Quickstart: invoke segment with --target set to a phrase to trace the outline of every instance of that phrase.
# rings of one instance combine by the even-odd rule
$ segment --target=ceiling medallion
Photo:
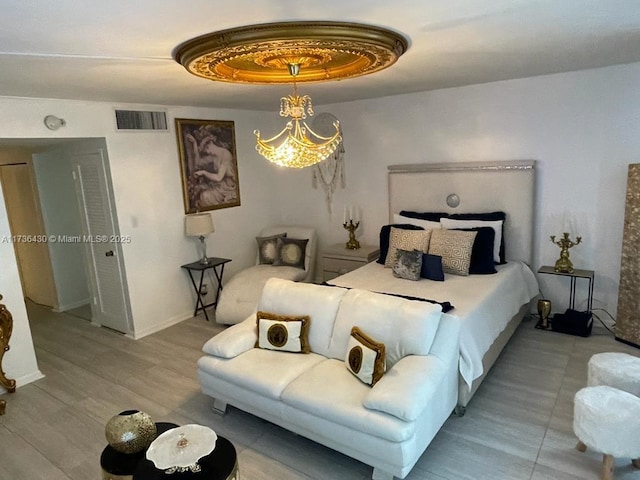
[[[297,83],[335,80],[367,75],[391,66],[408,49],[408,41],[402,35],[387,29],[367,25],[342,22],[305,21],[301,22],[282,22],[239,27],[211,33],[186,41],[174,50],[174,59],[194,75],[212,80],[237,83],[266,84],[292,83],[292,78],[288,66],[294,64],[300,66],[300,72],[295,79]]]

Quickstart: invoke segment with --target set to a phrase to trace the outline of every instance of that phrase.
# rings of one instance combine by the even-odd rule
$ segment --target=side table
[[[231,259],[212,257],[208,257],[209,263],[205,264],[200,263],[199,261],[180,266],[187,271],[196,294],[196,303],[194,313],[195,317],[199,311],[202,310],[207,321],[210,320],[205,309],[212,306],[216,307],[218,302],[219,296],[222,289],[222,281],[225,264],[231,261]],[[214,301],[205,305],[203,297],[201,293],[205,272],[210,269],[214,272],[217,282],[217,287]],[[199,283],[194,279],[193,272],[200,272]]]
[[[539,273],[570,277],[570,285],[569,308],[575,311],[576,282],[578,278],[582,278],[588,280],[588,289],[587,312],[591,313],[593,300],[594,280],[594,271],[590,270],[583,270],[575,269],[572,273],[560,272],[556,272],[552,266],[543,266],[537,271]]]
[[[365,245],[358,249],[347,249],[344,243],[339,243],[328,247],[324,249],[322,257],[323,261],[323,280],[327,281],[356,269],[376,260],[379,256],[379,249],[377,246]]]

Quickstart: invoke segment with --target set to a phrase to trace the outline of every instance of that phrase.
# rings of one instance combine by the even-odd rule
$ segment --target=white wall
[[[582,235],[583,243],[569,251],[575,267],[596,270],[595,307],[602,307],[616,315],[627,164],[640,162],[640,63],[540,77],[318,107],[317,111],[328,111],[340,118],[345,138],[348,189],[337,191],[335,203],[337,215],[329,220],[319,191],[311,190],[311,180],[305,171],[279,176],[279,191],[285,191],[289,199],[295,198],[297,207],[290,210],[291,219],[317,224],[322,245],[348,240],[341,225],[343,205],[357,203],[364,210],[360,241],[376,244],[379,227],[388,220],[386,167],[391,164],[526,159],[537,160],[537,207],[534,267],[553,264],[559,255],[559,248],[551,243],[548,236],[568,231],[573,236]],[[559,310],[567,309],[569,287],[567,279],[538,275],[543,292]],[[577,300],[580,307],[585,308],[586,285],[579,283]]]
[[[67,155],[59,151],[51,151],[34,155],[33,163],[44,222],[47,234],[57,237],[82,235],[82,231],[74,181],[72,175],[73,168]],[[75,308],[90,302],[89,285],[86,274],[84,246],[79,243],[55,241],[48,244],[58,300],[57,311],[63,311]]]

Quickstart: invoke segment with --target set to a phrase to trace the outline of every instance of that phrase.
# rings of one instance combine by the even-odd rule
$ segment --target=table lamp
[[[187,215],[185,218],[185,231],[187,236],[192,236],[199,237],[201,244],[202,252],[203,256],[199,263],[205,265],[209,264],[209,260],[207,256],[206,249],[205,236],[206,236],[215,231],[215,230],[211,215],[208,213],[197,213],[195,214]]]

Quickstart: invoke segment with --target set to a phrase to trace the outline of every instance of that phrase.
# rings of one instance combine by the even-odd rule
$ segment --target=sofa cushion
[[[357,327],[353,327],[351,333],[347,349],[347,354],[345,358],[345,364],[348,370],[357,378],[361,381],[371,386],[375,385],[382,377],[385,371],[386,365],[385,344],[376,341],[368,336]]]
[[[385,344],[388,369],[406,355],[428,355],[439,324],[442,308],[439,304],[409,300],[393,296],[376,293],[359,289],[352,289],[345,294],[337,314],[328,356],[332,358],[344,360],[352,327],[357,326],[373,338]]]
[[[371,388],[353,377],[345,367],[343,361],[331,359],[317,364],[306,371],[289,384],[281,395],[281,400],[286,404],[317,417],[327,420],[354,430],[396,442],[400,442],[409,438],[415,433],[415,424],[403,421],[391,415],[364,408],[363,402]]]
[[[297,353],[310,353],[308,341],[309,316],[292,316],[278,315],[267,312],[258,311],[256,317],[258,336],[255,347],[260,348]]]
[[[270,312],[275,314],[292,316],[299,315],[310,315],[309,337],[309,343],[311,351],[328,357],[328,349],[331,336],[334,326],[335,317],[342,299],[348,290],[343,288],[293,282],[272,278],[265,284],[258,306],[258,310]],[[341,359],[345,358],[343,353]]]
[[[326,360],[326,358],[316,354],[301,355],[296,353],[282,352],[254,348],[242,354],[229,360],[208,356],[201,357],[198,362],[199,369],[213,376],[272,399],[280,399],[281,393],[292,381],[317,364]]]
[[[303,239],[287,238],[277,238],[277,252],[276,257],[273,262],[273,266],[287,266],[304,269],[305,263],[305,257],[306,247],[308,243],[309,239]]]
[[[273,264],[277,257],[278,253],[278,248],[277,239],[286,237],[286,232],[276,234],[264,237],[256,237],[256,241],[258,245],[259,264]]]

